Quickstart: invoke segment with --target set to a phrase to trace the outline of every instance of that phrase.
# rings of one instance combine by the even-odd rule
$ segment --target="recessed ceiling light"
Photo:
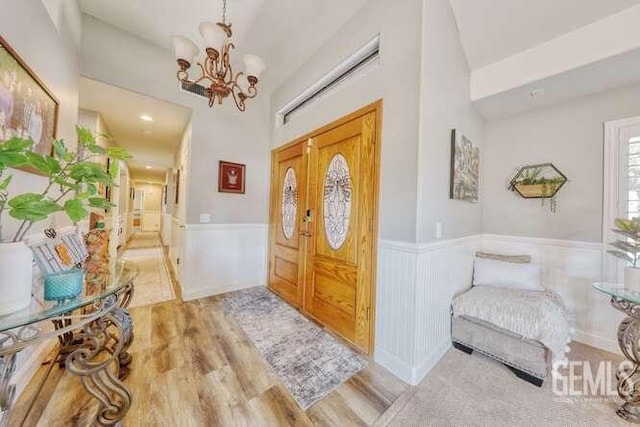
[[[145,114],[141,116],[140,115],[140,119],[146,122],[152,122],[153,120],[153,118],[149,115]]]
[[[146,169],[152,169],[152,166],[148,165],[147,164]]]

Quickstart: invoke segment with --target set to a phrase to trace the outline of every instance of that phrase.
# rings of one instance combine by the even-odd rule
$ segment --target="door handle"
[[[302,231],[299,234],[302,236],[306,237],[310,237],[313,235],[310,232]]]

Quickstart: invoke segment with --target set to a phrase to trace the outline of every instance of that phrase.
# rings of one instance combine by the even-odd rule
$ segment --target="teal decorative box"
[[[44,300],[51,301],[73,298],[79,295],[82,291],[84,280],[84,271],[74,267],[73,269],[59,273],[48,274],[45,276],[44,291]]]

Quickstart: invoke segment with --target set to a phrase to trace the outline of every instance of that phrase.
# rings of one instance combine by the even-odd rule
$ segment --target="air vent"
[[[201,96],[205,98],[209,98],[208,94],[207,93],[207,88],[204,87],[195,83],[192,83],[182,82],[181,87],[184,91]]]
[[[279,125],[288,123],[294,115],[314,102],[335,91],[338,87],[354,78],[363,74],[379,64],[379,58],[380,36],[377,36],[353,54],[346,59],[315,83],[299,95],[278,111],[276,119]]]

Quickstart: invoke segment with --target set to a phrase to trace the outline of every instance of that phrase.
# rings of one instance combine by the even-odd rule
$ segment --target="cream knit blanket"
[[[560,296],[554,292],[548,290],[532,291],[493,287],[489,286],[474,286],[468,291],[455,298],[452,303],[453,315],[457,317],[462,316],[474,317],[490,323],[519,335],[525,338],[541,342],[552,352],[552,362],[564,361],[564,356],[571,338],[569,316]]]

